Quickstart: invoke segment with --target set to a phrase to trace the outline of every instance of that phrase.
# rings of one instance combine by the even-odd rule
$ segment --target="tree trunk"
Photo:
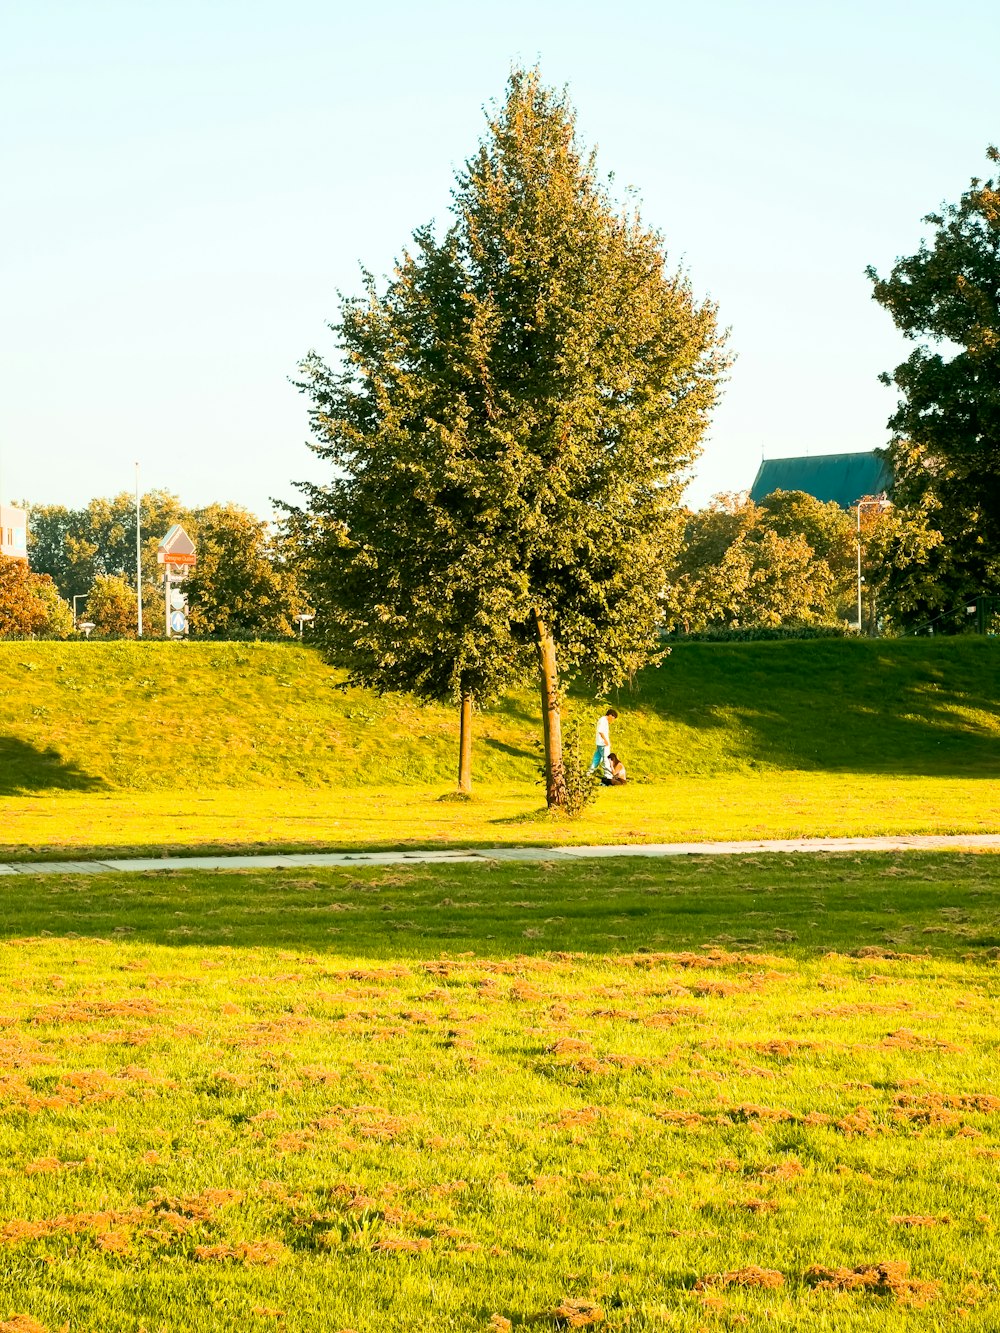
[[[549,809],[565,806],[566,794],[564,771],[558,672],[554,638],[540,612],[536,610],[535,615],[538,637],[541,701],[545,760],[546,800]]]
[[[472,731],[472,692],[462,684],[460,700],[460,733],[458,779],[458,792],[469,794],[472,790],[471,761]]]

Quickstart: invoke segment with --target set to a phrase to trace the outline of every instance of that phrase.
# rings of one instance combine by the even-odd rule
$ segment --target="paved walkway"
[[[571,861],[588,858],[629,857],[661,858],[694,855],[734,855],[767,853],[896,852],[915,850],[1000,851],[1000,834],[959,834],[955,835],[914,835],[846,838],[810,838],[746,841],[542,847],[501,847],[482,849],[445,849],[206,856],[172,856],[81,861],[31,861],[0,864],[0,876],[87,874],[180,870],[295,869],[340,866],[483,863],[490,861],[538,862],[545,861]]]

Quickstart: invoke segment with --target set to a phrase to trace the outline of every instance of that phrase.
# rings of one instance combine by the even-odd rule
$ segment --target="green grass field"
[[[996,832],[1000,825],[997,785],[984,779],[888,778],[879,775],[778,772],[754,775],[689,776],[602,792],[597,803],[575,821],[548,817],[540,808],[540,789],[527,784],[483,786],[472,803],[439,800],[440,788],[415,786],[342,792],[269,790],[157,793],[55,794],[1,801],[0,860],[95,857],[103,855],[333,849],[640,843],[835,835]]]
[[[681,863],[418,867],[309,874],[172,874],[0,880],[1,1071],[0,1329],[82,1333],[283,1329],[293,1333],[592,1328],[627,1330],[995,1330],[1000,1324],[1000,1051],[997,1040],[1000,862],[995,856],[697,858]]]
[[[1000,772],[1000,646],[989,639],[874,641],[845,640],[740,644],[685,644],[615,700],[621,713],[614,738],[637,782],[623,791],[603,792],[596,807],[574,826],[539,817],[537,708],[532,693],[512,695],[476,718],[474,768],[479,800],[464,806],[436,801],[453,783],[457,723],[452,709],[340,687],[341,678],[307,648],[262,644],[0,643],[0,855],[62,854],[125,848],[323,847],[633,841],[834,833],[987,831],[999,828],[996,780]],[[574,694],[568,704],[587,744],[599,701]]]

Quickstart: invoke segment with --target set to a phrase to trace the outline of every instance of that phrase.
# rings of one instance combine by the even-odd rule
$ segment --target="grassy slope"
[[[564,1328],[551,1314],[568,1298],[598,1303],[611,1330],[839,1330],[995,1330],[1000,1324],[996,1234],[1000,1160],[1000,1070],[995,1023],[1000,935],[1000,857],[763,858],[638,865],[436,867],[301,874],[195,875],[0,882],[0,944],[5,1072],[0,1088],[0,1322],[21,1311],[49,1329],[242,1333],[246,1330],[485,1333],[492,1327]],[[802,1278],[811,1264],[846,1268],[888,1260],[908,1262],[929,1303],[915,1309],[891,1294],[813,1290]],[[753,1264],[785,1275],[779,1290],[694,1290],[695,1279]]]
[[[455,844],[650,841],[836,833],[993,831],[999,824],[994,780],[1000,771],[1000,646],[990,640],[768,643],[741,645],[685,645],[620,697],[615,739],[637,781],[627,789],[603,793],[597,806],[573,826],[538,818],[537,717],[531,695],[512,696],[476,719],[475,767],[479,796],[473,805],[440,804],[436,799],[450,784],[455,753],[453,710],[338,687],[339,678],[311,650],[271,645],[0,644],[0,856],[120,848],[332,847]],[[574,695],[570,703],[589,738],[597,701]]]
[[[1,643],[0,648],[0,793],[62,790],[299,787],[444,783],[453,775],[456,718],[448,707],[425,707],[410,698],[336,689],[339,679],[312,651],[275,645]],[[1000,774],[1000,644],[981,638],[952,641],[833,641],[679,646],[666,662],[616,699],[621,715],[614,739],[636,774],[656,780],[672,775],[805,770],[968,777]],[[510,697],[478,718],[474,766],[479,781],[526,782],[535,778],[538,717],[532,693]],[[589,745],[595,703],[581,696],[570,705],[581,717]]]

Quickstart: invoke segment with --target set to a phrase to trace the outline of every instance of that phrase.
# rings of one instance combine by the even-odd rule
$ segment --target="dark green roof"
[[[802,491],[823,502],[834,501],[846,510],[864,496],[879,495],[891,486],[891,473],[885,460],[872,451],[810,456],[769,459],[762,462],[750,491],[751,500],[759,502],[775,491]]]

